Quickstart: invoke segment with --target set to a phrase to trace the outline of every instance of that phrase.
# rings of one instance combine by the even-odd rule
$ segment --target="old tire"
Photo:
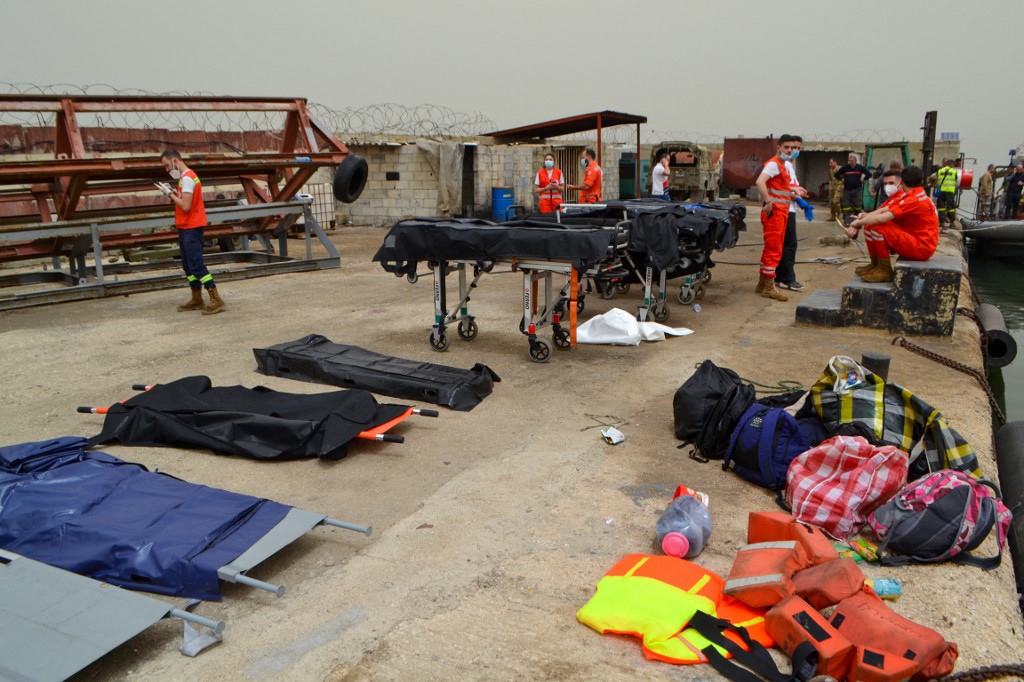
[[[342,203],[352,203],[358,199],[365,187],[368,177],[368,166],[364,158],[354,154],[348,154],[336,170],[333,182],[333,193],[335,198]]]

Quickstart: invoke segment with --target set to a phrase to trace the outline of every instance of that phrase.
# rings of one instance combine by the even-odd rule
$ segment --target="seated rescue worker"
[[[896,183],[895,176],[886,177],[884,188],[887,194],[895,198],[874,211],[857,216],[846,229],[847,235],[853,240],[864,227],[866,245],[873,266],[860,275],[865,282],[891,282],[894,276],[890,256],[890,250],[908,260],[922,261],[930,259],[938,246],[939,226],[938,216],[935,208],[923,187],[924,175],[919,167],[911,166],[900,171],[900,182]]]

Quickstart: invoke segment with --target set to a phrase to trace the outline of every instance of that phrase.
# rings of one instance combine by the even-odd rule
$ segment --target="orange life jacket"
[[[540,187],[547,187],[552,181],[557,182],[557,189],[550,189],[542,190],[540,194],[539,210],[543,213],[547,213],[555,211],[563,202],[561,187],[563,183],[561,169],[555,168],[550,172],[545,168],[541,168],[538,174]]]
[[[779,174],[768,179],[766,183],[768,190],[771,203],[788,212],[790,204],[794,194],[791,188],[791,184],[790,177],[785,167],[785,163],[775,155],[767,163],[775,162],[780,170]]]

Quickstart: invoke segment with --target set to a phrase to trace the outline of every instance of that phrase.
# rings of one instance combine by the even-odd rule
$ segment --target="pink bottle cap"
[[[686,556],[689,550],[690,544],[686,536],[677,532],[670,532],[663,537],[662,544],[662,550],[667,555],[681,558]]]

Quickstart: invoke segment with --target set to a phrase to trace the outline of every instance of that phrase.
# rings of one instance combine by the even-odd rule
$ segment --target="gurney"
[[[667,280],[682,278],[677,298],[680,304],[686,305],[703,297],[714,263],[711,257],[712,251],[722,251],[735,245],[738,231],[745,230],[745,205],[720,202],[696,204],[642,200],[611,201],[601,204],[564,204],[558,212],[547,215],[540,219],[575,225],[616,225],[627,237],[627,243],[617,251],[616,259],[595,270],[591,279],[593,288],[605,299],[611,299],[616,293],[627,294],[631,283],[643,284],[643,304],[638,307],[637,319],[644,321],[650,311],[656,321],[663,322],[668,318],[669,310],[666,302]],[[654,285],[655,275],[658,280],[656,292]]]
[[[437,411],[390,404],[379,404],[369,392],[355,389],[313,394],[298,394],[279,392],[260,386],[250,389],[242,386],[214,387],[207,376],[195,376],[153,386],[134,385],[144,393],[108,407],[79,407],[78,412],[105,413],[103,430],[89,441],[94,444],[117,442],[126,445],[150,445],[212,450],[216,453],[275,461],[314,457],[326,460],[337,460],[346,456],[348,443],[356,438],[403,443],[403,437],[386,434],[388,430],[413,415],[438,416]]]
[[[498,224],[482,220],[418,218],[399,222],[389,231],[374,258],[388,272],[417,281],[419,264],[425,262],[434,273],[433,291],[435,320],[428,340],[432,349],[443,352],[449,348],[448,326],[456,325],[459,336],[467,341],[477,337],[478,325],[468,309],[470,293],[498,263],[506,263],[523,275],[523,314],[519,329],[528,339],[528,357],[534,362],[547,362],[551,347],[538,337],[538,330],[551,326],[553,343],[556,349],[565,350],[571,348],[575,325],[577,286],[576,279],[613,255],[619,230],[613,227],[560,225],[556,223],[522,220]],[[447,297],[447,275],[458,273],[459,301],[449,308]],[[569,330],[561,326],[568,307]],[[536,292],[543,283],[543,299],[536,301]],[[553,275],[561,276],[560,287],[554,285]]]
[[[219,581],[240,583],[281,595],[285,588],[250,577],[248,571],[314,527],[323,524],[369,534],[373,529],[264,499],[189,483],[98,451],[88,451],[86,438],[65,437],[52,440],[1,447],[0,455],[0,547],[35,560],[117,586],[170,596],[220,600]]]
[[[173,616],[209,628],[218,635],[224,630],[224,622],[203,617],[175,607],[161,600],[119,588],[56,568],[0,548],[0,655],[0,680],[31,680],[43,682],[64,680],[160,620]]]

